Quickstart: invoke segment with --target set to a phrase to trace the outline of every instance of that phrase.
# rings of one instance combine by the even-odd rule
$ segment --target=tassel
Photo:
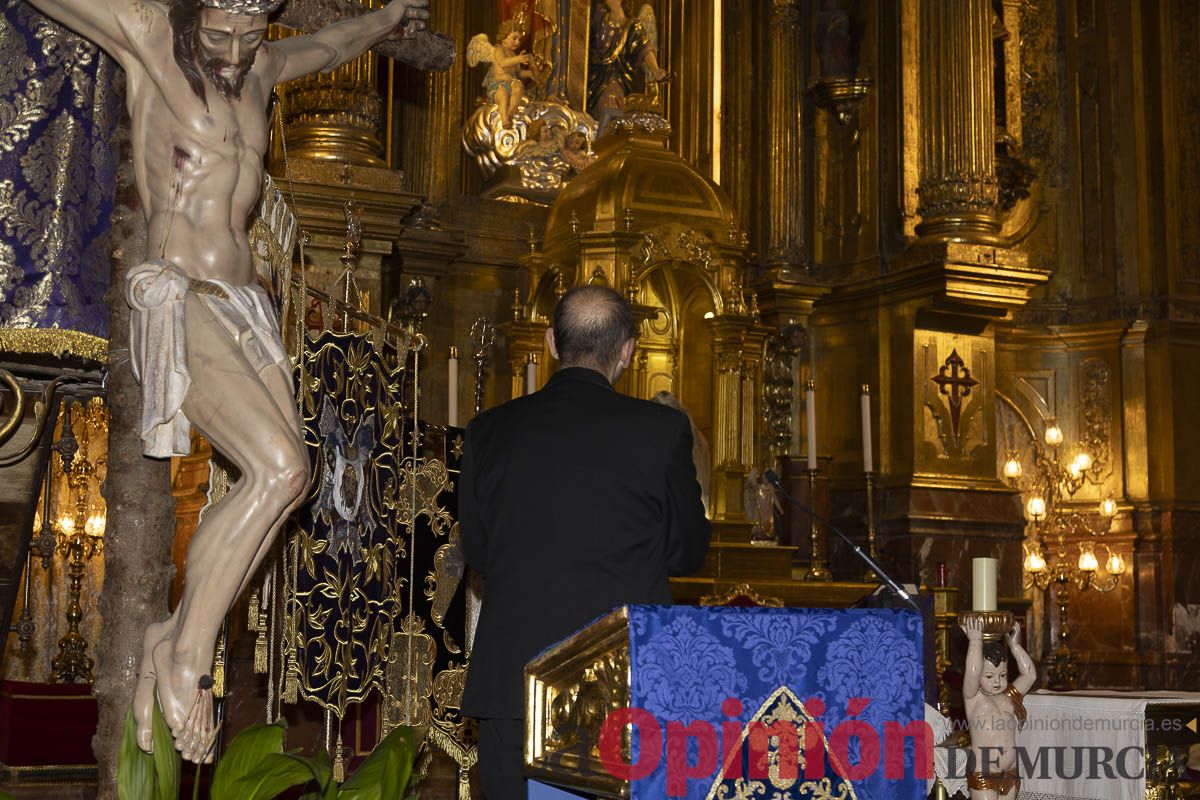
[[[260,595],[258,587],[252,587],[248,601],[247,628],[251,631],[259,631],[259,619]]]
[[[225,638],[223,634],[218,640],[218,648],[214,659],[214,663],[212,669],[212,677],[213,681],[212,694],[215,698],[225,698],[225,678],[226,668]]]
[[[295,669],[294,660],[289,656],[282,695],[282,700],[287,703],[294,704],[298,702],[299,682]]]
[[[339,784],[344,783],[346,779],[345,770],[346,766],[343,754],[343,745],[341,733],[339,729],[335,753],[336,753],[333,765],[333,778],[335,782]]]
[[[465,766],[461,765],[459,767],[458,794],[458,800],[470,800],[470,792],[469,771]]]

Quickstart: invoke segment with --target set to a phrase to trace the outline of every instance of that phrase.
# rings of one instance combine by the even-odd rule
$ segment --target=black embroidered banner
[[[433,427],[413,419],[411,356],[405,370],[401,355],[369,335],[326,333],[306,344],[299,376],[305,440],[312,460],[314,479],[307,504],[295,515],[287,547],[288,596],[285,603],[288,647],[287,682],[302,696],[344,717],[348,706],[381,692],[383,733],[399,725],[429,728],[431,737],[460,763],[468,766],[474,755],[470,735],[458,710],[465,673],[466,611],[463,556],[459,545],[455,491],[462,446],[462,430]]]

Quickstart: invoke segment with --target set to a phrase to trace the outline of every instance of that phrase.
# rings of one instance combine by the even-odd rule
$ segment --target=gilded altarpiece
[[[714,520],[743,521],[743,479],[755,465],[761,414],[761,361],[767,330],[761,323],[745,286],[747,244],[734,211],[722,192],[666,147],[670,126],[659,116],[646,112],[621,121],[598,143],[598,160],[562,190],[550,213],[544,247],[523,259],[533,287],[527,298],[518,297],[510,329],[510,354],[515,370],[533,354],[541,364],[553,363],[541,340],[558,294],[575,284],[607,284],[631,299],[640,328],[637,352],[620,389],[647,400],[659,391],[670,391],[680,399],[712,446]]]

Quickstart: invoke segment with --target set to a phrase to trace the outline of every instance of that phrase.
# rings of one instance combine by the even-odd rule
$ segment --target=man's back
[[[513,718],[523,716],[521,669],[529,658],[611,608],[624,603],[671,603],[668,574],[687,574],[701,567],[710,535],[691,458],[692,440],[687,416],[671,408],[619,395],[599,372],[581,368],[560,369],[543,390],[482,414],[469,428],[459,499],[467,561],[488,578],[464,701],[464,711],[474,716]]]

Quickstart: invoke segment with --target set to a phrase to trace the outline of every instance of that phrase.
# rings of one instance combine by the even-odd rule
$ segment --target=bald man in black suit
[[[542,390],[487,411],[468,425],[458,496],[460,522],[467,562],[487,579],[463,700],[463,712],[479,719],[480,768],[487,800],[525,800],[523,767],[524,664],[545,649],[619,604],[671,604],[668,576],[690,574],[702,567],[711,535],[692,458],[692,436],[687,416],[676,409],[618,394],[612,385],[628,366],[635,343],[632,311],[627,301],[608,287],[587,286],[570,289],[559,302],[546,342],[561,366]]]

